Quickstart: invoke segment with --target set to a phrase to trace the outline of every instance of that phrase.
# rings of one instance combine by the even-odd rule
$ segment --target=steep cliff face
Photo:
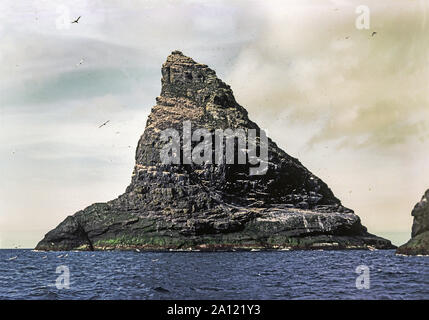
[[[174,51],[162,66],[162,90],[148,118],[145,130],[138,143],[132,180],[125,193],[112,201],[92,205],[67,218],[56,228],[48,233],[36,248],[45,250],[94,249],[178,249],[213,250],[262,248],[292,249],[347,248],[393,248],[389,241],[369,234],[353,211],[344,207],[324,182],[309,171],[296,159],[285,153],[271,139],[263,140],[263,130],[248,118],[247,111],[237,103],[229,86],[217,78],[215,71],[185,56],[180,51]],[[223,129],[225,140],[233,138],[233,164],[227,157],[227,147],[217,148],[216,139],[203,136],[192,139],[191,132],[201,128],[212,134]],[[244,162],[238,162],[243,146],[233,136],[240,131],[247,137],[252,130],[258,134],[243,147],[247,152],[254,145],[256,163],[249,153]],[[171,145],[174,135],[167,139],[161,137],[166,130],[176,132],[180,144],[168,154],[177,156],[172,163],[166,163],[162,150]],[[189,154],[193,156],[208,155],[203,162],[187,160]],[[195,152],[202,141],[214,142],[203,151]],[[267,151],[266,158],[260,157],[265,146]]]
[[[414,217],[412,229],[411,239],[405,244],[401,246],[397,249],[397,253],[401,254],[412,255],[429,255],[429,188],[423,196],[420,202],[417,203],[412,211],[412,216]]]

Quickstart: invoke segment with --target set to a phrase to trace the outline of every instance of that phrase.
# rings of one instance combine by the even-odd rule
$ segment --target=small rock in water
[[[153,290],[163,293],[169,293],[170,291],[162,287],[156,287],[152,289],[155,289]]]

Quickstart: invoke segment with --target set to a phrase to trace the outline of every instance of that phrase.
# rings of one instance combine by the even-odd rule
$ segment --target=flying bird
[[[107,121],[100,125],[99,128],[100,128],[104,126],[111,121],[109,120],[107,120]]]
[[[72,24],[75,23],[77,24],[79,20],[81,17],[80,15],[77,19],[71,22]]]
[[[373,37],[373,36],[377,34],[377,32],[373,31],[375,32],[372,32],[371,36]]]
[[[82,64],[83,64],[84,60],[83,58],[79,61],[80,62],[75,65],[78,66]]]

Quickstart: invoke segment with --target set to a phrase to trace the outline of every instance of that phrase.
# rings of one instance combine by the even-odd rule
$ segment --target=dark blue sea
[[[414,257],[396,256],[393,250],[383,251],[298,251],[266,252],[220,252],[216,253],[194,252],[121,252],[117,251],[99,252],[37,252],[29,250],[0,250],[0,299],[429,299],[429,257]],[[365,279],[366,288],[358,289],[356,285],[357,279],[365,268],[368,272]],[[357,266],[364,266],[360,274],[356,273]]]

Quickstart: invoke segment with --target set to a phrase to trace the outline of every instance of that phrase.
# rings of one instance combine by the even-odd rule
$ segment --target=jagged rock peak
[[[398,248],[397,252],[401,254],[414,255],[429,255],[429,188],[423,196],[420,201],[414,207],[411,214],[414,218],[412,228],[411,239],[407,243],[403,245]]]
[[[216,72],[208,67],[207,65],[195,62],[192,58],[186,56],[180,51],[176,50],[171,53],[162,67],[162,81],[161,97],[170,98],[175,98],[184,97],[189,99],[201,106],[209,102],[210,98],[213,94],[217,94],[221,99],[225,99],[232,104],[236,104],[229,85],[227,85],[216,76]]]
[[[412,212],[412,215],[414,218],[412,230],[412,237],[414,237],[424,232],[429,231],[429,188],[422,197],[420,201],[415,206]]]

